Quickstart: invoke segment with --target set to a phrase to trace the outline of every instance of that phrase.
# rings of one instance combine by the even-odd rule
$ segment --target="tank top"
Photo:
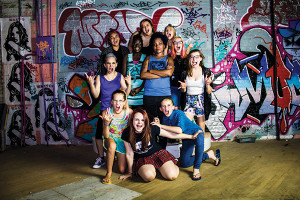
[[[151,96],[169,96],[171,95],[170,82],[170,77],[161,77],[163,78],[151,79],[146,79],[144,89],[144,95]],[[167,56],[161,59],[158,59],[154,58],[151,54],[150,59],[150,61],[148,66],[148,70],[152,69],[157,70],[162,70],[166,69],[167,65]]]
[[[205,83],[204,79],[204,75],[202,75],[201,78],[196,81],[189,79],[188,75],[186,78],[187,88],[187,94],[192,95],[202,94],[204,91],[204,87]]]
[[[132,76],[131,83],[131,89],[133,89],[139,87],[140,87],[143,82],[143,81],[140,77],[140,73],[143,62],[146,56],[145,54],[141,54],[139,61],[133,61],[133,54],[128,54],[127,63],[127,70],[126,74],[128,75],[130,70],[131,78]],[[142,89],[139,93],[134,96],[129,95],[127,99],[129,105],[143,105],[143,97],[144,89]]]
[[[111,103],[111,97],[113,92],[121,88],[121,83],[120,85],[121,79],[121,74],[117,72],[117,75],[113,80],[109,81],[103,76],[105,75],[100,75],[100,84],[101,82],[100,91],[100,99],[101,103],[100,107],[100,111],[102,111],[110,107]]]
[[[113,118],[109,126],[109,131],[110,135],[116,138],[121,138],[122,133],[125,128],[127,127],[129,118],[129,109],[125,109],[125,114],[123,118],[121,119],[117,119]],[[113,107],[109,107],[107,110],[107,112],[110,112],[112,116],[113,114]]]

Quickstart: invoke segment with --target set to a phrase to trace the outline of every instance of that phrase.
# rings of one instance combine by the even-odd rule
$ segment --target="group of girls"
[[[204,57],[201,51],[196,49],[189,51],[194,46],[190,43],[186,50],[181,37],[176,36],[175,28],[169,24],[165,29],[164,34],[155,32],[151,20],[145,19],[140,22],[140,30],[132,34],[127,48],[119,43],[127,43],[120,32],[112,30],[107,33],[105,40],[110,46],[101,53],[97,76],[90,76],[85,73],[93,98],[100,98],[101,104],[96,134],[96,143],[99,155],[93,167],[98,168],[105,164],[104,155],[104,148],[107,152],[106,156],[107,172],[101,182],[105,184],[110,184],[114,159],[116,154],[120,173],[125,173],[127,162],[128,174],[122,175],[119,179],[125,179],[132,176],[134,166],[137,173],[147,182],[153,180],[156,174],[155,169],[159,170],[163,177],[169,180],[173,180],[178,176],[179,172],[174,156],[165,150],[166,144],[166,137],[176,139],[195,139],[204,134],[187,135],[183,133],[176,133],[162,129],[155,125],[149,126],[153,120],[162,118],[162,112],[159,111],[162,99],[171,97],[176,109],[181,109],[181,93],[186,91],[186,104],[184,111],[187,117],[191,120],[196,116],[198,125],[205,131],[204,102],[204,95],[210,93],[212,89],[211,85],[212,79],[210,70],[204,67],[203,62]],[[212,154],[211,158],[217,161],[216,157]],[[128,104],[136,110],[132,111]],[[138,107],[142,106],[145,110]]]

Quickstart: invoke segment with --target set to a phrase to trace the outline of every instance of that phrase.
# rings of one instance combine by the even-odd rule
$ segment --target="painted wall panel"
[[[49,116],[49,144],[64,144],[65,140],[72,144],[85,144],[91,142],[96,130],[97,116],[99,112],[99,102],[90,96],[84,74],[88,72],[96,72],[100,54],[107,46],[104,42],[105,33],[111,29],[116,29],[122,33],[126,40],[125,47],[132,33],[138,30],[140,21],[145,18],[153,20],[155,31],[163,31],[166,25],[171,24],[175,27],[177,34],[183,38],[185,46],[194,44],[193,48],[199,48],[205,54],[205,66],[211,68],[214,74],[214,79],[212,97],[212,105],[213,109],[206,124],[214,140],[232,140],[238,135],[256,135],[261,138],[276,139],[275,98],[278,104],[279,129],[281,137],[291,138],[300,133],[300,102],[299,57],[300,5],[299,1],[292,0],[288,1],[274,0],[274,7],[275,49],[272,43],[271,13],[268,0],[223,0],[201,1],[188,0],[178,1],[141,1],[137,0],[127,1],[87,1],[64,0],[52,2],[52,9],[57,11],[52,16],[52,35],[56,34],[57,62],[54,66],[55,84],[55,98],[53,98],[52,65],[44,65],[42,71],[40,65],[30,60],[26,62],[26,68],[32,78],[32,83],[28,84],[26,92],[29,99],[26,103],[26,113],[32,121],[32,135],[36,137],[36,141],[30,139],[29,135],[28,145],[47,143],[44,125],[45,116]],[[12,73],[13,64],[7,64],[3,44],[6,34],[1,31],[2,58],[4,72],[5,100],[12,108],[20,105],[16,95],[13,101],[9,98],[15,89],[7,87]],[[28,21],[31,27],[28,35],[30,44],[28,46],[34,48],[38,30],[36,19],[31,17]],[[43,4],[44,16],[44,34],[49,35],[49,6],[45,0]],[[24,16],[29,16],[33,9],[33,4],[22,0],[22,4],[27,5],[22,12]],[[42,78],[45,78],[46,91],[48,91],[45,110],[43,105],[42,84]],[[56,98],[56,123],[54,117],[54,106],[52,102]],[[38,101],[40,106],[40,112],[32,112],[37,109]],[[278,86],[274,87],[274,80],[277,80]],[[16,3],[8,0],[7,5]],[[277,70],[277,77],[274,76],[274,70]],[[9,119],[13,120],[12,110]],[[40,124],[36,125],[39,118]],[[12,142],[8,137],[8,143]]]

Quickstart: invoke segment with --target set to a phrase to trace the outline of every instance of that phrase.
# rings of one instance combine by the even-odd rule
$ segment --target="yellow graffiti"
[[[39,45],[37,42],[36,44],[39,49],[42,53],[42,56],[45,57],[47,51],[49,51],[49,45],[47,41],[43,42],[44,41],[40,41]]]

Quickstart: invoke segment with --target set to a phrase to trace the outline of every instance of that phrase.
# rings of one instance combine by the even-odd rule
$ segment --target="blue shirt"
[[[183,111],[179,110],[173,110],[172,114],[168,117],[164,115],[162,120],[162,124],[164,125],[171,126],[175,126],[180,127],[185,134],[192,135],[199,131],[200,130],[202,130],[201,127],[194,123],[185,115]]]
[[[170,77],[160,77],[162,78],[152,79],[147,79],[145,80],[144,91],[144,95],[149,96],[169,96],[171,95],[170,82]],[[148,70],[154,69],[155,70],[165,70],[167,66],[167,56],[163,57],[165,58],[158,59],[154,58],[151,54],[150,59],[150,61],[148,66]]]

